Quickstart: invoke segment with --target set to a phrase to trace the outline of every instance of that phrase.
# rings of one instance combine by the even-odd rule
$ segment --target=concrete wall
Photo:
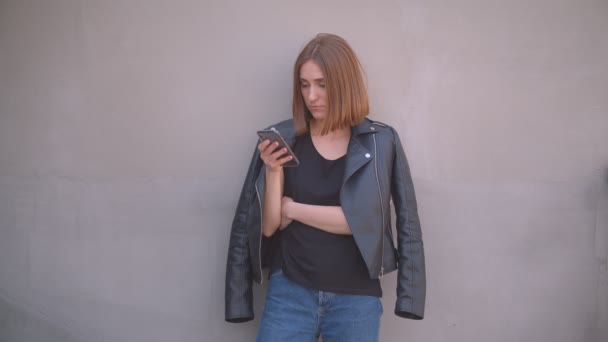
[[[255,130],[290,115],[291,66],[300,48],[317,32],[332,32],[344,36],[358,53],[367,70],[373,118],[393,124],[402,135],[416,184],[427,252],[428,294],[426,319],[418,323],[393,316],[395,273],[383,278],[385,312],[382,322],[381,341],[606,341],[608,337],[608,31],[608,2],[600,0],[326,1],[188,1],[0,0],[0,341],[89,341],[251,341],[259,320],[234,326],[223,322],[225,256],[232,216],[255,139]],[[259,319],[266,286],[255,287],[256,311]]]

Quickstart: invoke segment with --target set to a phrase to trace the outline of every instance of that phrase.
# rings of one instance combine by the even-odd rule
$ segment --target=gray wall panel
[[[268,284],[254,287],[256,320],[234,326],[223,321],[224,271],[230,226],[245,172],[256,140],[255,130],[290,116],[291,68],[299,49],[318,32],[332,32],[344,36],[356,50],[367,71],[373,118],[393,125],[402,136],[416,186],[427,257],[428,281],[427,315],[423,321],[404,320],[393,315],[396,274],[385,275],[381,341],[502,341],[599,342],[608,340],[608,40],[608,2],[594,0],[532,1],[345,1],[182,1],[0,0],[0,341],[132,342],[137,341],[248,341],[254,337]]]

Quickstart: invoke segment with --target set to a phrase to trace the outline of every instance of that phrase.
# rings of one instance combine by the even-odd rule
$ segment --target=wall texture
[[[256,140],[255,130],[290,115],[291,67],[300,48],[318,32],[334,32],[346,38],[358,53],[367,70],[373,118],[394,125],[402,135],[416,185],[427,255],[428,302],[426,319],[417,323],[393,316],[395,273],[384,277],[382,341],[504,341],[601,342],[608,338],[608,2],[600,0],[324,1],[62,0],[0,0],[0,342],[251,341],[259,320],[234,326],[223,322],[224,269],[230,225],[245,170]],[[265,286],[255,287],[256,311],[259,319]]]

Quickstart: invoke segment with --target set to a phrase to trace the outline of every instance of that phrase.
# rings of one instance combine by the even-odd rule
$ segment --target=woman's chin
[[[325,113],[321,112],[312,112],[312,118],[316,121],[320,121],[324,120],[326,116]]]

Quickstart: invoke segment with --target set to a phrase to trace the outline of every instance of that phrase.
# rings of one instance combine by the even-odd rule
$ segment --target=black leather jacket
[[[344,179],[340,194],[341,206],[358,247],[366,264],[371,278],[376,278],[398,269],[397,294],[395,314],[405,318],[422,319],[424,314],[426,286],[424,252],[414,188],[405,154],[396,131],[388,125],[366,119],[362,123],[351,128],[351,139],[348,145]],[[228,252],[225,289],[225,320],[229,322],[245,322],[254,318],[253,306],[252,281],[263,283],[262,267],[269,264],[267,260],[263,260],[268,253],[266,244],[262,245],[262,211],[264,200],[265,165],[261,159],[256,146],[244,183],[232,225]],[[288,144],[293,145],[296,136],[292,119],[273,125],[282,134]],[[397,249],[392,234],[390,205],[392,201],[396,213]]]

